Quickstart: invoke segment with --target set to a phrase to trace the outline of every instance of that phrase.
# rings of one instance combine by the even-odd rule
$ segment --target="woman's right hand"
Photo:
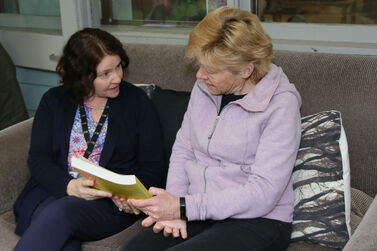
[[[114,203],[119,209],[120,210],[124,211],[124,212],[138,215],[140,214],[140,210],[128,203],[126,199],[122,197],[116,196],[116,195],[112,197],[112,199]]]
[[[95,182],[96,181],[87,179],[87,178],[82,177],[77,179],[73,179],[68,183],[67,190],[67,194],[71,196],[74,196],[82,198],[86,200],[94,200],[102,198],[109,198],[113,195],[111,193],[93,188]]]

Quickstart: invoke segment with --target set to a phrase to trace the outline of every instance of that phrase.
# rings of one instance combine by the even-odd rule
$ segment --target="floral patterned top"
[[[71,163],[71,158],[74,156],[78,157],[79,156],[83,156],[87,147],[87,144],[82,130],[80,114],[79,107],[77,107],[76,114],[74,120],[73,126],[71,131],[69,147],[68,158],[68,171],[71,176],[75,178],[82,177],[79,173],[72,168]],[[106,136],[108,123],[108,117],[107,117],[100,133],[97,141],[95,145],[92,153],[88,159],[93,163],[98,164],[99,162]],[[91,112],[93,108],[89,106],[84,103],[85,110],[87,118],[89,133],[91,138],[96,128],[97,123],[93,118]]]

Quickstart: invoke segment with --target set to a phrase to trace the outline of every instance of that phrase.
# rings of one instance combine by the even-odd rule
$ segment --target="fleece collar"
[[[231,102],[240,105],[244,109],[251,112],[263,112],[267,108],[270,101],[273,96],[274,95],[279,84],[282,76],[282,69],[271,63],[270,69],[266,76],[262,78],[254,88],[245,96],[241,99]],[[202,91],[203,91],[218,105],[221,100],[221,95],[213,95],[209,93],[208,88],[204,81],[199,81],[198,85]]]

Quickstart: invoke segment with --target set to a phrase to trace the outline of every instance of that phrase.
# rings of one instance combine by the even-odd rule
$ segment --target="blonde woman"
[[[186,53],[187,57],[196,60],[199,66],[196,76],[197,78],[181,128],[177,134],[170,161],[166,190],[155,188],[149,189],[155,196],[148,200],[131,200],[127,202],[149,215],[143,222],[143,226],[148,227],[124,245],[123,250],[285,250],[289,244],[293,211],[293,188],[291,175],[300,141],[300,112],[301,98],[295,87],[291,84],[281,68],[271,63],[273,48],[270,38],[263,29],[257,17],[249,12],[235,8],[223,7],[208,14],[191,32]]]

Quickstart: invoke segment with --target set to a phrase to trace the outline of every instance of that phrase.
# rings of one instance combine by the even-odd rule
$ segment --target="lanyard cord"
[[[84,136],[87,144],[87,148],[84,154],[84,158],[88,158],[92,152],[97,141],[100,133],[107,117],[109,108],[108,103],[106,103],[105,108],[98,123],[94,133],[91,139],[90,140],[90,136],[88,128],[87,118],[85,110],[83,103],[82,102],[79,106],[81,122],[81,124]]]

